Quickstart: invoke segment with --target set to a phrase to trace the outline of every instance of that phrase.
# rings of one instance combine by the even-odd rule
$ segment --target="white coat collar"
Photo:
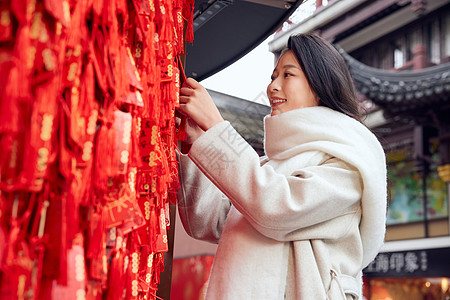
[[[285,159],[299,153],[297,151],[300,145],[324,141],[328,141],[347,144],[352,144],[356,143],[350,139],[348,129],[368,131],[364,126],[354,119],[326,107],[319,106],[313,107],[302,108],[290,111],[274,116],[267,116],[264,118],[265,134],[264,144],[266,155],[271,159]]]
[[[363,124],[352,118],[328,108],[319,106],[297,109],[274,116],[266,116],[264,120],[265,128],[265,137],[264,144],[266,154],[270,160],[286,160],[294,156],[307,151],[321,151],[346,162],[359,170],[364,187],[362,199],[362,217],[360,228],[364,251],[363,265],[367,266],[379,251],[383,242],[385,230],[379,230],[385,226],[386,218],[386,163],[383,149],[375,136]]]

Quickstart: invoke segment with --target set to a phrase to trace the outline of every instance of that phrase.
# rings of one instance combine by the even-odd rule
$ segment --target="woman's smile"
[[[280,58],[272,74],[271,78],[272,80],[267,89],[267,93],[271,106],[272,110],[271,114],[272,116],[295,109],[304,107],[317,106],[318,102],[317,97],[311,89],[307,79],[302,70],[301,67],[292,50],[287,50]]]
[[[275,97],[271,99],[270,102],[272,107],[275,106],[280,105],[288,101],[286,99],[276,98]]]

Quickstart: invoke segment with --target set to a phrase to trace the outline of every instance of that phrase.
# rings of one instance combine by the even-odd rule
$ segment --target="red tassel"
[[[24,165],[20,175],[20,183],[23,184],[23,189],[31,191],[40,191],[49,170],[49,166],[53,164],[56,159],[56,145],[57,141],[56,128],[58,128],[58,123],[59,119],[57,115],[58,111],[57,90],[57,78],[55,77],[44,85],[39,85],[35,90],[36,97],[31,118],[30,127],[27,137],[24,151]]]
[[[24,240],[20,240],[15,243],[14,248],[15,255],[8,260],[8,265],[2,268],[2,278],[0,288],[0,299],[25,299],[26,295],[26,291],[30,289],[31,283],[31,274],[33,263],[30,257],[30,252],[27,244]],[[14,294],[13,298],[10,297]],[[22,253],[20,255],[16,253]]]
[[[93,5],[93,8],[94,16],[97,20],[95,21],[99,23],[97,24],[101,24],[101,20],[103,16],[104,2],[106,0],[94,0],[96,1],[92,1]]]
[[[87,283],[87,290],[85,299],[88,300],[103,300],[103,294],[102,283],[96,280],[89,280]]]
[[[46,11],[49,13],[63,25],[66,27],[68,27],[70,23],[70,13],[68,5],[64,5],[64,1],[56,0],[45,0],[44,3]]]
[[[105,240],[105,236],[104,232],[106,231],[103,220],[103,208],[93,208],[91,212],[89,223],[89,232],[88,249],[86,254],[87,258],[97,258],[102,256]]]
[[[137,300],[139,292],[138,290],[139,278],[139,267],[140,269],[139,262],[140,264],[139,255],[140,242],[136,231],[132,231],[129,235],[128,245],[129,243],[129,257],[128,255],[129,260],[126,277],[127,278],[126,285],[126,294],[125,299],[132,300]]]
[[[194,39],[193,22],[193,12],[194,6],[192,6],[192,8],[190,10],[189,16],[187,20],[186,29],[186,36],[185,38],[186,42],[191,43],[193,43]]]
[[[16,54],[14,62],[15,66],[11,71],[9,80],[6,87],[9,91],[8,95],[15,98],[22,99],[30,99],[31,95],[30,87],[30,83],[31,69],[34,63],[34,57],[31,57],[28,52],[31,44],[30,41],[30,28],[27,24],[18,29],[14,52]]]
[[[96,145],[94,175],[96,180],[95,181],[94,186],[99,189],[105,191],[109,189],[111,183],[109,183],[114,174],[115,142],[115,133],[114,129],[113,124],[109,122],[113,122],[114,118],[113,115],[107,123],[103,123],[100,128],[98,132],[95,144]]]
[[[57,282],[63,285],[67,285],[68,260],[68,255],[71,244],[69,244],[68,230],[69,230],[68,226],[77,225],[72,223],[68,223],[68,219],[67,216],[73,212],[67,211],[67,194],[65,193],[60,196],[61,208],[60,226],[61,230],[60,239],[60,250],[59,269],[60,273]]]
[[[68,181],[68,192],[66,198],[66,222],[68,225],[66,229],[67,231],[67,242],[69,246],[71,243],[79,233],[80,229],[79,227],[80,223],[79,208],[81,200],[81,195],[83,195],[84,190],[79,190],[80,185],[79,181],[86,181],[88,180],[83,180],[77,179],[79,180],[72,180]]]
[[[19,99],[17,95],[18,91],[14,91],[15,83],[14,83],[19,77],[19,71],[17,67],[15,67],[12,61],[12,55],[7,52],[3,52],[8,58],[4,61],[0,61],[0,119],[3,120],[0,124],[0,133],[15,133],[19,132],[21,126],[20,117]]]
[[[158,254],[154,255],[153,261],[154,271],[154,278],[153,282],[155,285],[155,289],[160,282],[160,275],[163,271],[164,273],[164,253],[156,253]]]
[[[181,122],[178,128],[176,138],[180,141],[185,141],[187,138],[186,128],[187,124],[187,120],[185,116],[180,116]]]
[[[107,211],[105,208],[95,208],[96,211],[92,210],[91,218],[90,223],[90,234],[89,238],[88,251],[86,256],[90,261],[90,266],[89,275],[91,279],[99,280],[102,284],[106,284],[107,278],[107,269],[105,269],[106,265],[104,263],[106,256],[106,234],[105,221],[106,217],[105,215]]]
[[[194,8],[195,0],[185,0],[183,8],[183,16],[186,21],[187,21],[186,26],[185,37],[185,41],[192,43],[194,39],[193,24],[193,12]]]
[[[82,1],[76,1],[73,5],[73,12],[71,16],[70,30],[66,31],[67,49],[76,49],[82,42],[86,42],[88,35],[88,30],[86,24],[86,20],[85,20],[87,12],[89,6],[86,2],[86,0]]]
[[[67,132],[67,124],[66,126],[67,120],[68,108],[64,109],[66,107],[65,102],[61,101],[63,104],[60,108],[60,119],[59,126],[60,124],[59,133],[59,168],[60,172],[63,177],[68,179],[73,176],[72,172],[73,162],[72,158],[71,153],[68,147],[67,142],[69,136]]]
[[[139,168],[142,167],[142,161],[139,148],[139,138],[141,130],[141,122],[142,122],[140,117],[136,117],[138,116],[134,112],[132,122],[131,143],[131,157],[130,166]]]
[[[116,3],[116,10],[118,15],[119,13],[121,17],[122,17],[124,25],[128,23],[127,1],[125,0],[117,0]]]
[[[16,1],[10,1],[11,9],[14,14],[16,18],[21,24],[27,23],[31,20],[32,14],[35,12],[29,8],[33,7],[29,2],[31,1],[26,0],[18,0]]]
[[[21,118],[20,113],[21,101],[26,100],[26,102],[29,102],[31,97],[25,93],[29,88],[27,84],[26,76],[20,73],[19,67],[13,67],[10,71],[7,81],[5,91],[0,101],[0,111],[2,119],[0,127],[0,132],[18,133],[21,128]],[[25,83],[24,85],[20,84],[21,80]]]
[[[80,292],[86,292],[86,271],[85,273],[86,266],[84,258],[83,237],[81,234],[77,234],[77,236],[73,242],[70,250],[68,250],[68,268],[69,272],[67,285],[63,285],[59,284],[53,282],[51,289],[51,294],[46,297],[41,297],[38,299],[76,299]]]
[[[108,274],[108,288],[106,292],[106,299],[110,300],[123,299],[123,292],[125,288],[125,283],[124,278],[125,252],[123,248],[123,237],[119,230],[116,235],[116,243],[115,248],[112,252],[111,256],[112,256]]]

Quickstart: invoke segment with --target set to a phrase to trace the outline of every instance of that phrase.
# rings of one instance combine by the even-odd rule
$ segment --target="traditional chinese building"
[[[333,43],[346,59],[364,108],[367,112],[365,123],[379,138],[386,152],[390,190],[386,242],[382,252],[366,270],[365,296],[370,299],[448,299],[449,294],[448,285],[450,274],[450,242],[449,201],[450,161],[449,157],[450,125],[450,2],[441,0],[386,0],[382,1],[344,0],[324,1],[316,0],[316,9],[312,15],[284,31],[280,31],[270,45],[271,50],[277,57],[285,45],[290,34],[314,31]]]

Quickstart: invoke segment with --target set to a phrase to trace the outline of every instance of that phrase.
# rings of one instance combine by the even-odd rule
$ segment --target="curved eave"
[[[443,105],[449,102],[450,88],[450,62],[420,70],[395,71],[391,71],[374,68],[366,65],[356,60],[339,47],[336,47],[347,62],[351,74],[353,78],[356,89],[376,104],[384,108],[390,112],[395,112],[409,110],[409,111]]]

